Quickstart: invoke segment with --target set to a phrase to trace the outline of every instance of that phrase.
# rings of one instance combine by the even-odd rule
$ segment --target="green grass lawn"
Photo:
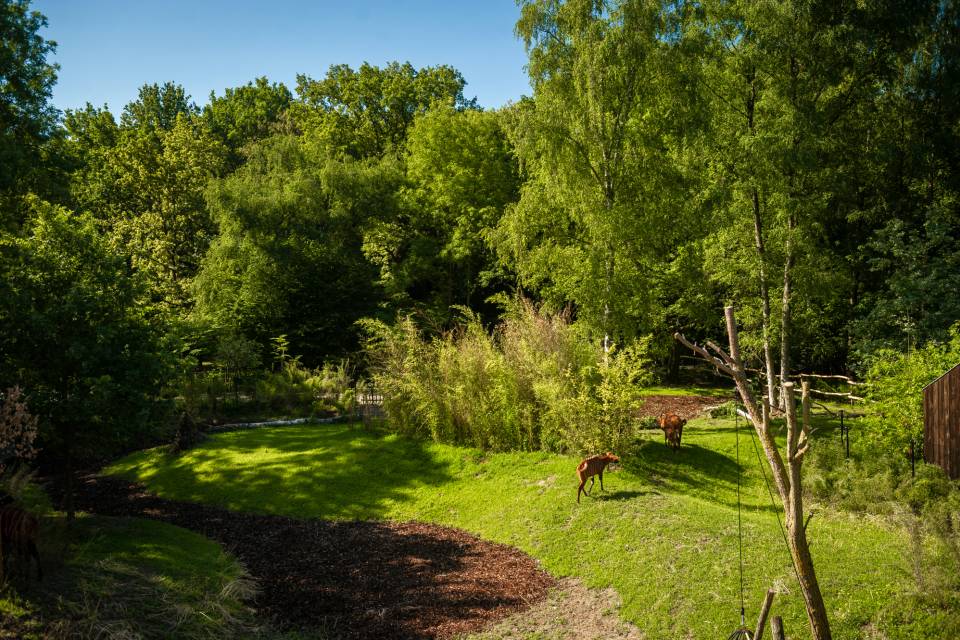
[[[732,394],[732,384],[725,387],[700,387],[682,386],[659,385],[655,386],[645,387],[640,390],[641,396],[703,396],[723,398],[729,398]]]
[[[252,591],[243,569],[212,540],[178,527],[149,520],[81,516],[68,528],[62,515],[48,515],[44,520],[39,546],[46,574],[41,582],[18,575],[13,588],[7,588],[0,597],[4,630],[19,638],[135,638],[237,638],[255,631],[254,617],[240,601]]]
[[[107,471],[138,479],[159,494],[172,499],[202,501],[237,510],[282,514],[299,517],[422,520],[460,527],[492,540],[513,544],[532,554],[554,575],[579,577],[592,587],[613,586],[623,597],[622,615],[654,638],[724,638],[739,622],[737,531],[737,467],[733,420],[698,419],[685,428],[683,450],[675,453],[664,446],[659,432],[652,432],[631,452],[623,452],[624,469],[606,476],[606,490],[576,504],[575,458],[544,453],[487,453],[366,431],[355,425],[306,425],[221,434],[177,458],[158,449],[136,453],[112,465]],[[912,588],[907,541],[901,531],[876,518],[821,512],[809,525],[809,536],[836,638],[870,637],[867,629],[899,638],[899,626],[885,629],[884,608]],[[776,586],[775,614],[783,616],[790,636],[804,637],[808,628],[796,581],[747,430],[740,431],[746,603],[751,620],[767,587]]]

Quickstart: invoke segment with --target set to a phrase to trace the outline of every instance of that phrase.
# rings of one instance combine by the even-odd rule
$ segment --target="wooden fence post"
[[[773,640],[785,640],[782,619],[780,616],[775,616],[771,621],[771,628]]]
[[[761,609],[754,635],[754,640],[761,640],[766,622],[772,603],[775,594],[774,590],[769,589],[766,595],[763,603]]]

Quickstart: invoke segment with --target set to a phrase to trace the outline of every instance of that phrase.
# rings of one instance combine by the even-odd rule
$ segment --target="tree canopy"
[[[667,3],[650,0],[523,0],[515,32],[528,49],[532,95],[486,111],[466,96],[466,78],[446,64],[418,68],[406,61],[304,70],[291,88],[263,76],[195,102],[179,83],[146,81],[135,100],[117,110],[90,104],[59,116],[49,99],[58,68],[47,60],[55,45],[41,36],[45,19],[22,0],[3,3],[0,18],[5,47],[0,58],[0,204],[5,274],[54,269],[33,243],[50,233],[94,262],[90,292],[113,276],[130,288],[117,309],[143,304],[143,325],[166,336],[193,335],[197,345],[181,371],[241,350],[249,362],[268,362],[278,339],[308,366],[360,350],[357,321],[412,315],[426,335],[441,334],[469,312],[488,328],[498,323],[507,300],[525,297],[545,313],[562,310],[585,339],[609,351],[641,338],[664,373],[677,372],[672,332],[703,339],[720,335],[719,308],[736,304],[746,360],[767,372],[767,386],[796,370],[866,371],[874,354],[946,340],[960,314],[958,105],[960,12],[953,4],[922,0],[894,3],[788,1]],[[59,277],[37,276],[24,300],[55,299]],[[4,326],[4,345],[18,344],[17,329]]]

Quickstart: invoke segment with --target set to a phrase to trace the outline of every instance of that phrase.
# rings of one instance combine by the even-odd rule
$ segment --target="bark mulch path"
[[[664,413],[673,413],[684,419],[689,420],[710,409],[717,407],[730,400],[732,396],[728,398],[704,396],[665,396],[650,396],[645,399],[638,412],[641,417],[658,417]]]
[[[542,600],[557,581],[539,568],[532,558],[512,547],[484,541],[461,530],[422,523],[304,520],[278,516],[239,513],[204,505],[166,500],[148,493],[142,485],[110,477],[85,476],[77,485],[76,508],[96,514],[153,518],[192,530],[215,540],[239,558],[259,584],[260,592],[251,605],[281,629],[319,629],[336,638],[405,639],[446,638],[477,630]]]

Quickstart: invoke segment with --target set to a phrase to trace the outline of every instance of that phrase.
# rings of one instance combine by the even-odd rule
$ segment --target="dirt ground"
[[[544,600],[557,581],[539,568],[535,560],[514,548],[485,541],[460,530],[422,523],[301,520],[285,517],[237,513],[208,506],[165,500],[147,493],[141,485],[113,478],[86,476],[79,482],[77,508],[102,515],[152,518],[188,528],[220,542],[240,560],[259,584],[260,592],[252,604],[259,614],[281,629],[317,630],[329,637],[349,639],[446,639],[477,631]]]
[[[556,588],[551,591],[549,597],[534,605],[526,611],[512,615],[482,632],[466,636],[459,640],[556,640],[642,640],[646,637],[639,629],[619,619],[620,598],[614,589],[589,589],[576,579],[567,578],[560,581]]]
[[[689,420],[711,409],[719,406],[732,399],[732,394],[729,398],[702,396],[651,396],[646,398],[638,413],[642,417],[658,417],[664,413],[673,413],[684,419]]]

